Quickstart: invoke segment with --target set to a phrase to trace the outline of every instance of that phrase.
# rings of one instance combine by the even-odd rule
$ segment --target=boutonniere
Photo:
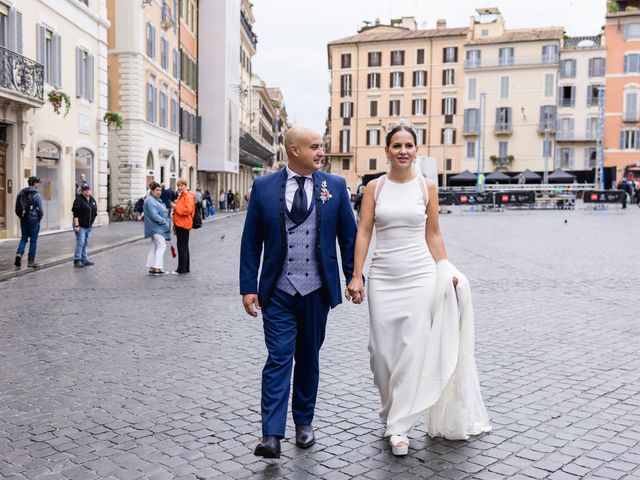
[[[319,199],[321,200],[323,204],[328,201],[333,197],[327,187],[327,182],[322,180],[321,185],[321,191]]]

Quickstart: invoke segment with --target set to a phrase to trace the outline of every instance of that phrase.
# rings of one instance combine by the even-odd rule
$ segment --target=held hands
[[[247,314],[253,317],[257,317],[259,309],[261,308],[258,299],[258,295],[254,294],[245,294],[242,298],[243,305]]]
[[[351,301],[355,304],[360,304],[365,300],[364,286],[363,281],[361,277],[354,277],[351,281],[347,287],[345,291],[345,296],[347,300]]]

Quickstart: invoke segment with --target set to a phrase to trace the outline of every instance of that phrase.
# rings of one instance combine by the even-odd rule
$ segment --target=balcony
[[[253,47],[256,48],[257,44],[257,35],[254,33],[251,25],[243,12],[241,12],[241,23],[244,30],[247,35],[252,43]]]
[[[493,155],[489,157],[491,161],[492,161],[496,168],[504,168],[510,166],[512,162],[513,164],[514,159],[514,155],[502,156],[497,156]]]
[[[30,107],[41,107],[44,103],[44,66],[10,50],[0,46],[0,97],[15,101]]]
[[[556,124],[555,120],[552,122],[543,122],[539,123],[538,128],[538,133],[544,135],[546,131],[550,134],[554,134],[556,131]]]
[[[464,124],[463,127],[463,132],[462,132],[464,136],[477,136],[479,132],[479,126],[476,122],[476,124]]]
[[[512,124],[508,123],[506,124],[502,124],[500,123],[495,125],[494,133],[497,135],[510,135],[513,133],[512,130]]]
[[[550,55],[518,56],[501,58],[497,57],[492,58],[472,59],[466,60],[464,64],[465,69],[495,68],[499,69],[508,68],[513,68],[549,64],[559,64],[559,54],[552,54]]]
[[[623,115],[623,122],[632,122],[630,123],[639,122],[640,120],[640,113],[638,112],[628,111],[630,112],[624,112]]]
[[[568,36],[564,38],[564,48],[588,48],[597,47],[602,45],[602,35],[597,35],[593,36],[584,36],[568,37]]]

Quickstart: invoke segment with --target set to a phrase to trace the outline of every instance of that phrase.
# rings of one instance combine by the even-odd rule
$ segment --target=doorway
[[[80,195],[82,184],[87,183],[93,188],[93,154],[89,149],[81,148],[76,151],[75,160],[75,183],[76,193]]]
[[[0,238],[6,238],[6,217],[7,213],[6,188],[7,183],[6,174],[6,153],[8,145],[1,140],[0,141]]]
[[[60,148],[55,144],[48,142],[41,142],[37,144],[36,165],[36,175],[39,176],[41,182],[39,188],[42,197],[44,209],[44,215],[41,224],[43,230],[52,230],[60,228],[60,179],[59,174]]]

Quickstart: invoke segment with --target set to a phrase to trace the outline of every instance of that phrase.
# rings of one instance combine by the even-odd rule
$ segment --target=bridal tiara
[[[399,121],[389,124],[387,128],[387,132],[386,133],[388,134],[393,130],[399,127],[402,127],[412,131],[413,133],[417,135],[417,129],[414,124],[404,119],[400,119]]]

